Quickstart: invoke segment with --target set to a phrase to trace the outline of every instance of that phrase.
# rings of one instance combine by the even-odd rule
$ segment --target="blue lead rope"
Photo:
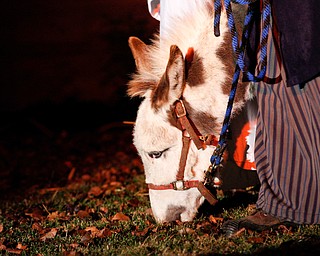
[[[215,175],[221,165],[223,153],[226,147],[227,134],[230,124],[230,119],[234,100],[240,74],[241,71],[244,77],[246,77],[248,81],[255,82],[261,81],[264,77],[266,73],[267,61],[267,45],[271,15],[271,8],[269,0],[263,0],[263,13],[262,11],[263,22],[260,43],[260,62],[258,66],[260,70],[257,75],[250,73],[246,67],[244,61],[244,50],[249,38],[249,28],[253,21],[254,8],[253,5],[257,0],[233,0],[232,3],[243,5],[248,5],[248,10],[244,22],[242,40],[240,46],[238,38],[230,0],[224,0],[227,16],[229,29],[230,29],[232,37],[232,47],[236,57],[236,65],[227,107],[220,135],[218,144],[210,160],[212,165],[211,170],[214,176],[219,176],[219,174]],[[214,5],[215,12],[214,19],[214,35],[219,37],[220,33],[219,25],[220,27],[221,7],[221,0],[215,0]]]

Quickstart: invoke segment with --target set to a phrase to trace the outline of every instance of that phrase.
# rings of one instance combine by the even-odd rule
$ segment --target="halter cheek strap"
[[[190,121],[187,115],[186,109],[184,105],[183,100],[176,101],[174,110],[182,128],[182,142],[183,142],[179,164],[179,168],[178,172],[176,176],[176,181],[169,184],[160,185],[156,185],[151,183],[148,184],[148,188],[154,190],[174,190],[183,191],[192,188],[197,188],[200,192],[207,200],[212,205],[216,204],[218,200],[215,197],[204,185],[202,181],[196,180],[189,180],[185,181],[184,178],[185,169],[191,140],[195,143],[197,149],[205,149],[207,145],[212,145],[216,146],[218,142],[214,135],[202,136],[198,136],[199,132],[195,130]]]

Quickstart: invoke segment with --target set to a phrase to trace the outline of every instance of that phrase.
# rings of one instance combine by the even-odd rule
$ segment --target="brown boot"
[[[270,215],[263,212],[264,211],[259,210],[255,214],[236,220],[230,220],[225,222],[222,226],[222,230],[225,234],[225,235],[229,237],[236,233],[236,232],[242,228],[250,229],[251,230],[260,231],[273,228],[278,226],[281,225],[289,226],[293,226],[297,225],[293,223],[288,221],[282,220],[279,218]]]

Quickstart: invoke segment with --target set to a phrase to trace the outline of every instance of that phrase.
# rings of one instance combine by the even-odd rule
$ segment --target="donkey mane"
[[[145,54],[144,58],[148,68],[139,68],[140,63],[136,63],[138,68],[136,73],[132,75],[132,79],[128,84],[128,95],[132,97],[138,96],[150,99],[152,108],[156,111],[167,101],[167,90],[162,83],[166,78],[163,74],[165,73],[169,58],[172,50],[172,46],[177,47],[187,59],[188,50],[192,48],[194,53],[189,64],[188,72],[185,75],[186,85],[183,92],[183,96],[187,102],[189,115],[193,115],[194,122],[203,127],[205,134],[211,125],[211,131],[213,126],[218,129],[217,124],[222,123],[228,95],[230,91],[234,66],[234,58],[231,43],[231,36],[227,24],[226,16],[222,15],[221,20],[220,33],[220,37],[216,37],[213,32],[213,3],[208,1],[206,4],[201,4],[189,14],[187,12],[184,16],[172,17],[167,23],[171,25],[167,29],[166,37],[160,39],[159,35],[155,35],[150,45],[140,46],[145,48]],[[245,97],[246,90],[240,83],[235,100],[234,113],[243,106],[242,102]],[[210,118],[209,124],[204,123],[204,117]],[[190,106],[197,106],[196,110]],[[205,105],[205,102],[210,103]]]

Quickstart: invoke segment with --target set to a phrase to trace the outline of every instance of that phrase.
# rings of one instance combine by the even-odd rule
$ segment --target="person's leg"
[[[255,230],[263,230],[280,225],[309,224],[320,224],[320,108],[320,76],[303,86],[286,87],[285,83],[270,85],[261,82],[257,88],[258,111],[255,156],[258,175],[261,184],[257,206],[258,212],[253,215],[241,219],[228,221],[221,227],[228,237],[244,227]]]
[[[257,171],[261,185],[257,206],[260,211],[253,215],[242,219],[227,221],[221,228],[227,235],[231,235],[242,227],[261,230],[285,223],[320,223],[320,132],[320,77],[314,79],[303,86],[297,85],[293,87],[286,87],[284,71],[282,72],[283,80],[277,84],[267,84],[263,82],[256,84],[256,92],[258,107],[257,126],[255,148],[255,158]],[[269,77],[277,77],[280,71],[273,42],[269,37],[268,60],[268,69],[267,73]]]
[[[259,84],[257,92],[257,97],[259,108],[256,142],[255,155],[259,178],[261,185],[257,207],[267,213],[280,218],[298,223],[320,223],[320,132],[320,77],[319,77],[302,86],[296,85],[288,88],[284,82],[275,85]]]

